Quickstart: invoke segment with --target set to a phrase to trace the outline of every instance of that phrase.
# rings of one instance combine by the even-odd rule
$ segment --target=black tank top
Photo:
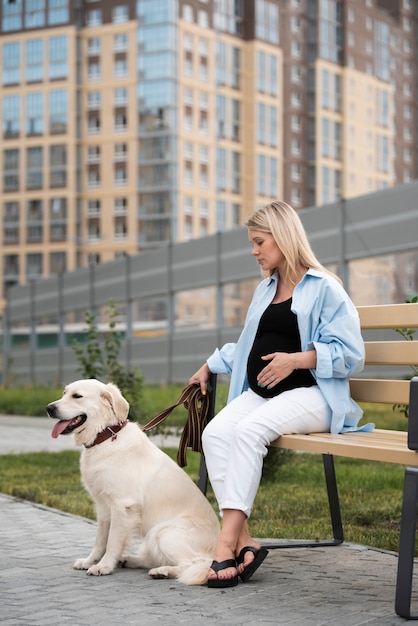
[[[261,357],[274,352],[285,352],[292,353],[301,351],[301,345],[296,316],[291,310],[292,298],[283,302],[269,305],[261,317],[255,339],[247,361],[247,374],[250,388],[259,395],[266,398],[271,398],[287,390],[299,387],[307,387],[316,385],[316,381],[309,370],[303,369],[294,370],[289,376],[270,389],[259,387],[257,383],[257,375],[269,362],[263,361]]]

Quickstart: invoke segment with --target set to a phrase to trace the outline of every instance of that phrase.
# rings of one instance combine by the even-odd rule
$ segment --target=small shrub
[[[100,338],[95,315],[90,311],[85,311],[85,319],[87,326],[87,335],[86,342],[82,343],[77,340],[73,340],[73,346],[79,365],[79,370],[83,378],[96,378],[111,382],[118,386],[120,390],[130,405],[129,417],[134,420],[141,420],[141,414],[140,409],[143,384],[143,376],[139,369],[135,368],[129,369],[123,367],[119,360],[119,354],[122,340],[121,333],[116,331],[117,318],[119,314],[113,301],[109,299],[109,329],[106,333],[103,343]]]

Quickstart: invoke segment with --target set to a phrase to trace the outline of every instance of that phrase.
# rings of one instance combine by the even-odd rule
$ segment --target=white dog
[[[87,558],[76,560],[74,569],[85,569],[89,575],[108,575],[119,565],[149,569],[149,575],[154,578],[178,578],[181,583],[198,585],[206,583],[216,540],[219,533],[219,522],[210,504],[194,483],[179,466],[151,442],[138,425],[127,420],[129,405],[115,385],[103,383],[94,379],[72,382],[64,389],[63,398],[46,406],[49,416],[58,420],[52,431],[52,437],[74,433],[75,443],[84,446],[80,461],[82,481],[96,504],[97,533],[94,547]],[[131,556],[126,554],[134,538],[141,538],[138,552]]]

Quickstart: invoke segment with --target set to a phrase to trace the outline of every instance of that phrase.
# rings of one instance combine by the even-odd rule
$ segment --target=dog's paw
[[[148,571],[149,576],[154,579],[164,579],[172,577],[169,575],[168,568],[162,566],[157,568],[153,568]]]
[[[114,568],[111,566],[104,564],[97,563],[89,568],[87,571],[88,576],[89,575],[96,576],[108,575],[112,573]]]
[[[73,569],[84,570],[88,570],[92,563],[86,559],[77,559],[73,565]]]

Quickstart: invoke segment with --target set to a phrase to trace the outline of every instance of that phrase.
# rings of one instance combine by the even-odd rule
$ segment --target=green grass
[[[261,483],[250,522],[252,533],[257,537],[280,538],[325,538],[331,536],[331,532],[321,456],[302,454],[288,454],[284,456],[274,449],[271,455],[273,466]],[[335,462],[339,486],[346,540],[385,549],[397,551],[398,547],[403,475],[404,468],[396,465],[337,458]],[[38,453],[0,456],[0,492],[46,505],[74,514],[94,519],[95,513],[90,498],[81,485],[79,469],[79,451],[66,451],[57,453]],[[188,451],[188,465],[185,469],[194,481],[198,478],[199,454]],[[210,489],[207,496],[216,511],[216,503]],[[165,450],[175,460],[176,450]]]
[[[323,538],[331,536],[327,498],[324,481],[322,460],[319,455],[284,453],[274,448],[268,455],[265,465],[265,476],[261,484],[250,521],[253,536],[272,538]],[[346,540],[389,550],[398,550],[399,531],[404,466],[341,458],[335,460]],[[46,505],[74,514],[94,519],[96,515],[90,498],[83,488],[80,479],[78,450],[55,453],[38,453],[0,456],[0,492]],[[35,415],[35,407],[42,407],[38,414],[45,415],[44,408],[47,403],[60,395],[62,390],[50,389],[34,390],[30,388],[23,390],[4,389],[0,395],[0,413]],[[143,394],[144,422],[176,401],[182,390],[181,386],[146,387]],[[407,430],[407,420],[403,415],[384,405],[364,405],[365,415],[362,422],[373,422],[380,428]],[[193,480],[197,480],[200,456],[189,450],[187,456],[188,465],[185,469]],[[180,406],[167,421],[168,426],[183,426],[187,417],[184,408]],[[216,409],[221,407],[226,399],[226,386],[219,385]],[[214,496],[209,488],[208,497],[216,511]],[[175,460],[177,450],[167,450],[168,454]]]

